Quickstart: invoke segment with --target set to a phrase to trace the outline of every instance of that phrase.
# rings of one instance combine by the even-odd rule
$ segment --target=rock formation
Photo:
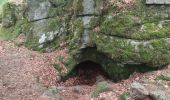
[[[56,49],[62,49],[58,46],[65,41],[69,56],[63,61],[63,63],[67,72],[61,75],[71,75],[75,65],[85,61],[92,61],[101,64],[103,68],[108,74],[112,79],[116,80],[124,78],[129,76],[130,72],[128,65],[139,65],[144,64],[143,69],[147,66],[156,67],[161,67],[169,64],[170,58],[170,13],[170,5],[148,5],[142,0],[84,0],[26,0],[26,2],[21,5],[15,5],[8,3],[4,6],[2,17],[2,24],[4,28],[14,27],[18,26],[20,27],[15,28],[14,31],[18,30],[26,35],[27,39],[25,45],[29,48],[34,50],[45,51],[50,51]]]

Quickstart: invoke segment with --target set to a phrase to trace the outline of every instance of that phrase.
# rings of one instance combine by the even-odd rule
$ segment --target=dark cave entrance
[[[109,78],[108,77],[107,73],[104,70],[101,65],[95,62],[91,61],[85,61],[83,62],[82,62],[76,65],[72,71],[74,73],[73,77],[71,77],[67,79],[63,82],[61,84],[65,86],[70,86],[83,85],[87,85],[91,86],[95,84],[98,78],[100,80],[105,79]]]
[[[70,86],[83,85],[87,85],[91,86],[95,84],[96,82],[101,81],[110,80],[114,82],[118,82],[125,79],[128,79],[130,75],[131,75],[135,72],[139,73],[143,73],[157,70],[157,68],[152,67],[142,64],[127,64],[123,66],[125,67],[120,67],[120,66],[115,69],[107,69],[103,69],[103,66],[101,64],[91,61],[88,60],[80,63],[74,66],[74,70],[73,68],[71,72],[70,70],[70,73],[63,81],[58,84],[60,86]],[[111,68],[113,67],[108,67]],[[107,70],[107,72],[105,71]],[[118,69],[120,70],[117,70]]]
[[[83,62],[75,66],[76,76],[80,77],[82,80],[80,83],[80,84],[91,85],[95,84],[96,83],[96,79],[98,76],[102,76],[104,78],[108,78],[107,74],[104,70],[100,64],[90,61],[87,61]]]

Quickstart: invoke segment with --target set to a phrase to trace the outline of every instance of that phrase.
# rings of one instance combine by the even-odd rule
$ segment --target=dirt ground
[[[41,84],[45,87],[47,88],[51,86],[55,86],[56,85],[57,77],[57,73],[52,64],[55,62],[57,56],[62,55],[67,51],[65,49],[60,51],[55,51],[51,53],[41,53],[34,51],[29,50],[23,46],[19,47],[14,44],[13,42],[7,41],[0,41],[0,100],[90,100],[90,94],[93,90],[95,86],[96,85],[90,86],[85,85],[79,86],[63,87],[61,86],[58,92],[58,94],[60,97],[56,99],[56,97],[51,97],[45,94],[41,86],[36,84]],[[162,73],[167,72],[165,73],[170,73],[170,68],[161,71],[157,71],[149,73],[142,74],[140,73],[134,73],[129,79],[121,81],[122,82],[116,83],[115,83],[108,81],[111,85],[113,89],[113,91],[105,93],[101,93],[99,97],[91,100],[101,100],[102,97],[103,99],[102,100],[118,100],[118,97],[124,92],[128,90],[131,83],[135,81],[144,82],[144,79],[148,79],[153,82],[154,82],[156,77]],[[169,87],[165,89],[170,92]],[[163,83],[162,81],[159,82]]]
[[[18,47],[13,44],[15,43],[1,41],[0,44],[0,100],[48,100],[48,98],[40,93],[37,92],[32,88],[35,83],[40,82],[50,86],[51,85],[55,84],[57,76],[57,75],[54,68],[53,68],[51,64],[57,54],[57,52],[56,52],[45,54],[37,53],[39,52],[30,51],[24,47]]]

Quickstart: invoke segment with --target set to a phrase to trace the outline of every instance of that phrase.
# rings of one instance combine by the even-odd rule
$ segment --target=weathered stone
[[[151,98],[154,100],[168,100],[168,98],[164,92],[162,91],[161,91],[157,90],[159,91],[154,91],[150,93]]]
[[[136,100],[140,99],[138,100],[143,100],[147,98],[148,98],[149,94],[149,93],[145,87],[141,84],[136,82],[134,82],[131,86],[131,90],[130,94],[135,100],[138,99]]]
[[[128,93],[124,93],[120,96],[120,100],[133,100],[129,94]]]
[[[56,92],[58,92],[57,87],[53,86],[49,87],[43,94],[44,95],[58,99],[60,98],[59,94]]]
[[[28,34],[31,35],[32,35],[30,39],[32,38],[36,39],[35,43],[31,43],[34,44],[36,44],[36,47],[39,48],[43,48],[45,43],[52,41],[56,38],[59,37],[57,38],[61,37],[66,34],[66,25],[65,21],[58,17],[54,17],[56,18],[51,18],[37,21],[31,24],[33,25],[29,28],[32,30],[30,30],[32,34]],[[28,46],[32,46],[30,45],[32,44],[28,45]]]
[[[6,3],[6,5],[5,3],[3,7],[2,20],[2,26],[7,28],[12,26],[15,25],[17,18],[16,20],[15,11],[15,5],[10,3]]]
[[[83,15],[81,16],[88,15],[101,15],[102,13],[103,8],[102,10],[103,6],[103,0],[74,0],[74,4],[73,2],[75,10],[75,11],[77,15]]]
[[[170,0],[146,0],[146,4],[170,4]]]
[[[35,0],[37,1],[33,0],[27,0],[28,8],[28,19],[31,21],[40,20],[41,19],[48,18],[48,12],[51,6],[50,2],[47,0]]]

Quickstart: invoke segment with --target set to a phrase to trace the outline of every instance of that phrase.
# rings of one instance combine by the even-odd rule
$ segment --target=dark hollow
[[[106,72],[105,72],[100,64],[90,61],[87,61],[83,62],[75,66],[76,76],[80,78],[81,80],[79,84],[91,85],[95,84],[96,80],[96,77],[100,75],[106,78],[107,76]]]

